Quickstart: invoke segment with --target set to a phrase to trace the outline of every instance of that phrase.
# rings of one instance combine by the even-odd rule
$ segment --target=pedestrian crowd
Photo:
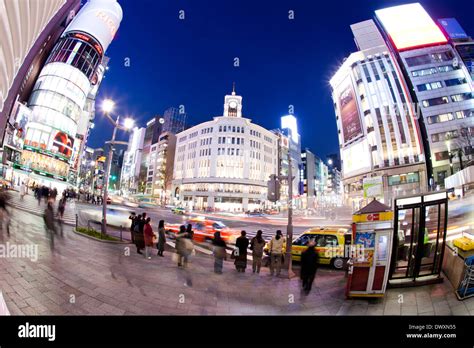
[[[247,231],[241,231],[241,235],[236,239],[234,248],[230,254],[238,273],[245,273],[248,265],[248,250],[252,252],[252,272],[259,274],[263,263],[265,253],[268,253],[268,264],[271,276],[279,276],[284,262],[286,242],[281,230],[277,230],[275,235],[267,242],[263,237],[263,232],[259,229],[252,239],[247,238]],[[43,199],[47,205],[43,215],[46,229],[50,237],[51,247],[54,247],[54,237],[57,233],[57,221],[61,229],[62,236],[62,221],[66,205],[69,199],[79,198],[93,204],[103,204],[102,197],[96,195],[80,192],[78,196],[75,191],[71,189],[64,190],[54,213],[54,207],[58,194],[57,189],[33,184],[33,191],[39,205]],[[166,232],[164,219],[159,221],[156,235],[153,230],[151,218],[145,212],[137,215],[133,212],[129,217],[131,224],[130,229],[132,242],[136,247],[137,253],[143,255],[148,260],[152,259],[153,251],[156,247],[158,257],[164,257],[166,241]],[[191,255],[196,254],[193,241],[194,235],[192,224],[181,225],[175,239],[175,248],[176,252],[171,255],[179,268],[187,270]],[[300,278],[302,282],[302,290],[306,295],[310,292],[317,270],[318,258],[314,241],[308,241],[308,247],[301,255],[301,267]],[[228,246],[218,230],[212,240],[212,251],[214,259],[214,273],[223,274],[224,261],[228,259],[227,250]],[[7,220],[8,214],[6,208],[7,196],[0,194],[0,215],[3,221]],[[27,192],[27,186],[23,182],[20,188],[21,200]],[[185,285],[193,284],[188,273]]]
[[[269,253],[268,264],[271,276],[279,276],[281,272],[287,240],[283,236],[281,230],[277,230],[275,234],[268,243],[263,237],[263,232],[259,229],[256,235],[249,240],[245,231],[241,231],[241,235],[236,239],[235,246],[229,257],[234,260],[234,264],[238,273],[245,273],[248,262],[248,250],[252,251],[252,272],[259,274],[263,263],[265,251]],[[157,236],[153,231],[150,218],[145,212],[138,215],[134,213],[130,214],[132,242],[136,245],[137,253],[143,255],[149,261],[152,257],[154,246],[158,251],[156,255],[160,257],[164,256],[166,240],[166,233],[164,220],[159,220]],[[194,233],[191,224],[181,225],[175,239],[175,248],[176,252],[171,255],[179,268],[187,269],[191,255],[195,254],[193,239]],[[316,273],[318,257],[314,248],[315,243],[310,241],[308,249],[301,254],[301,270],[302,290],[305,294],[309,294]],[[212,248],[214,260],[214,272],[222,275],[224,262],[227,258],[227,244],[217,230],[212,241]]]

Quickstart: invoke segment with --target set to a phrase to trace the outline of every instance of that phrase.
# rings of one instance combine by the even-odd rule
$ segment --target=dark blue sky
[[[396,0],[332,0],[323,2],[314,0],[192,0],[188,1],[166,0],[119,0],[125,14],[119,30],[106,54],[111,58],[110,68],[100,88],[98,103],[107,96],[116,100],[118,115],[132,115],[142,127],[153,115],[160,114],[169,106],[185,105],[189,124],[194,125],[222,114],[224,95],[230,93],[235,80],[237,93],[243,96],[243,115],[268,129],[279,128],[279,117],[288,113],[288,105],[294,105],[303,145],[324,158],[328,154],[338,151],[337,131],[328,81],[343,59],[356,49],[349,25],[372,18],[376,9],[412,2]],[[472,16],[474,6],[472,0],[426,0],[420,2],[433,18],[456,17],[468,34],[474,35]],[[111,137],[112,128],[98,112],[94,129],[89,140],[89,146],[99,147]],[[288,20],[288,10],[295,10],[295,20]],[[185,20],[178,19],[180,9],[185,11]],[[240,67],[234,67],[234,57],[240,58]],[[130,67],[124,66],[125,58],[130,58]]]

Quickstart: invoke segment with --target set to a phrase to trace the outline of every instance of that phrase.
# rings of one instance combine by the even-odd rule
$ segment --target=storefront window
[[[410,173],[397,175],[389,176],[388,178],[388,182],[389,186],[406,184],[419,182],[419,173],[417,172],[413,172],[415,173]]]

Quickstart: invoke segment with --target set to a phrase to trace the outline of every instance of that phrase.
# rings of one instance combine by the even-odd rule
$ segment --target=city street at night
[[[449,282],[420,288],[391,289],[383,300],[346,300],[344,295],[345,289],[345,272],[325,267],[318,269],[313,292],[307,296],[302,295],[297,278],[291,280],[270,276],[266,267],[259,276],[250,272],[238,275],[233,268],[232,262],[225,262],[224,275],[215,275],[212,271],[212,257],[198,252],[191,262],[189,270],[178,269],[171,259],[172,247],[168,245],[164,258],[158,258],[155,251],[152,260],[145,260],[142,255],[138,255],[130,244],[113,244],[95,241],[73,233],[71,227],[64,227],[64,238],[56,237],[54,249],[51,250],[43,227],[42,218],[15,210],[10,239],[3,234],[2,243],[26,244],[31,243],[39,245],[39,262],[22,259],[0,259],[1,267],[0,280],[6,303],[12,314],[42,315],[85,314],[113,315],[132,314],[175,314],[214,315],[218,314],[275,315],[287,314],[326,315],[474,315],[474,299],[462,302],[458,301]],[[188,275],[192,281],[192,285],[185,285]],[[399,295],[403,295],[404,303],[398,303]],[[130,249],[130,256],[125,256],[126,248]],[[295,272],[299,272],[299,266],[295,265]]]
[[[232,343],[239,345],[312,344],[382,346],[393,344],[473,345],[474,297],[474,24],[469,0],[368,0],[328,2],[273,0],[228,2],[216,0],[0,0],[0,348],[73,344],[78,347],[104,345],[178,344],[211,346]]]

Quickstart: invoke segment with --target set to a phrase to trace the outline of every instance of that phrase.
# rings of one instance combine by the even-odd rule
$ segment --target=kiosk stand
[[[349,267],[349,272],[346,290],[346,297],[383,297],[385,292],[388,279],[392,247],[393,233],[393,213],[390,208],[374,199],[372,202],[360,210],[353,214],[353,244],[351,247],[351,255],[348,263]]]

